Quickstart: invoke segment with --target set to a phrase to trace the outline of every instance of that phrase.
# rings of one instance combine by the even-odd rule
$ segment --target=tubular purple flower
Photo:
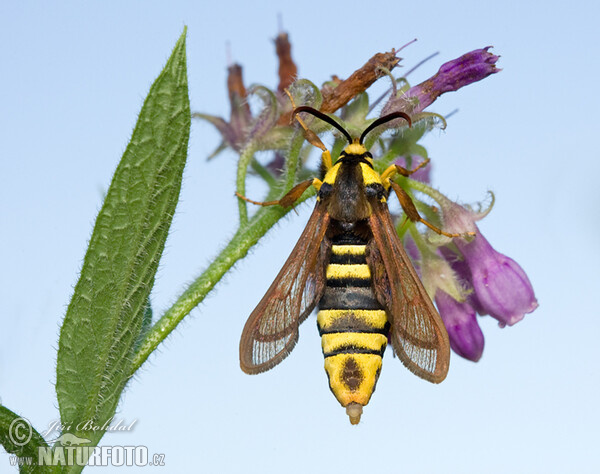
[[[454,60],[448,62],[441,66],[437,74],[420,84],[410,89],[406,92],[408,97],[417,97],[419,100],[419,104],[414,112],[419,112],[423,110],[437,99],[441,94],[452,91],[456,91],[462,87],[481,80],[500,70],[494,65],[500,57],[488,52],[489,46],[488,47],[472,51]]]
[[[458,58],[443,64],[437,73],[425,81],[411,88],[404,94],[390,99],[384,108],[384,113],[389,113],[396,110],[404,111],[413,114],[421,112],[435,101],[438,97],[444,93],[457,90],[472,83],[479,81],[491,75],[500,71],[495,64],[500,57],[489,52],[491,45],[482,49],[478,49],[465,54]],[[419,100],[415,105],[411,100],[413,97]]]
[[[524,318],[525,314],[534,311],[538,306],[531,283],[522,268],[512,259],[494,250],[487,240],[477,231],[476,237],[470,242],[456,242],[457,246],[463,255],[471,273],[471,280],[482,314],[488,314],[497,319],[502,327],[506,325],[511,326]]]
[[[471,231],[476,233],[475,237],[469,242],[464,239],[455,239],[454,243],[463,256],[470,274],[466,279],[474,288],[475,306],[480,314],[488,314],[498,320],[501,327],[510,326],[523,319],[524,315],[535,310],[538,305],[532,286],[526,274],[518,264],[508,257],[494,250],[479,230],[475,223],[482,216],[449,200],[444,200],[441,204],[444,217],[445,227],[451,232],[462,232]]]
[[[456,276],[470,292],[468,295],[469,304],[478,314],[483,315],[488,314],[482,307],[478,300],[476,295],[473,291],[471,279],[472,278],[470,269],[465,260],[447,247],[441,247],[438,248],[439,254],[443,256],[450,265]]]
[[[438,289],[435,296],[435,301],[443,321],[448,333],[452,350],[460,356],[469,360],[476,362],[480,359],[484,348],[484,336],[478,324],[475,310],[470,303],[468,299],[464,302],[459,302],[444,292]]]

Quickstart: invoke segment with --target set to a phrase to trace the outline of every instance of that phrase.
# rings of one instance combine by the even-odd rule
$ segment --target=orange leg
[[[292,206],[302,195],[311,185],[315,184],[315,179],[311,179],[300,183],[295,186],[284,196],[279,200],[264,202],[260,202],[252,200],[236,192],[236,196],[243,200],[251,203],[256,205],[265,206],[279,205],[285,208]]]
[[[436,233],[449,237],[464,237],[466,234],[453,233],[449,233],[442,230],[427,221],[421,217],[412,200],[408,194],[396,183],[390,180],[391,186],[398,198],[401,205],[409,220],[413,222],[421,222]],[[468,232],[466,235],[476,235],[472,232]]]
[[[385,182],[386,179],[390,179],[395,174],[400,174],[401,176],[408,177],[420,169],[424,167],[428,164],[430,160],[426,159],[415,168],[413,170],[409,170],[399,165],[394,164],[389,166],[381,175],[381,179]]]

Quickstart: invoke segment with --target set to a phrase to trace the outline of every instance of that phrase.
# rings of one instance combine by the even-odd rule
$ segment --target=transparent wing
[[[369,220],[373,238],[369,245],[367,257],[373,277],[376,295],[379,301],[388,311],[391,326],[390,337],[395,352],[407,368],[417,375],[433,383],[439,383],[446,377],[449,365],[450,347],[447,332],[439,315],[418,276],[398,237],[386,204],[372,201],[373,212]]]
[[[331,245],[325,235],[329,222],[329,216],[323,204],[318,202],[303,232],[288,259],[261,301],[252,313],[245,325],[240,342],[240,364],[243,371],[250,374],[254,374],[266,371],[278,364],[291,352],[298,338],[298,326],[310,313],[323,294],[326,264]]]

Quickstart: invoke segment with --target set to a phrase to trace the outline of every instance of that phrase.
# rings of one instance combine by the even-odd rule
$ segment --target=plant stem
[[[255,153],[255,146],[250,142],[243,150],[240,155],[238,163],[236,182],[236,191],[243,196],[245,196],[245,183],[248,167]],[[241,199],[238,199],[238,203],[240,224],[240,228],[245,227],[248,223],[248,212],[246,202]]]
[[[296,133],[291,142],[286,161],[286,169],[284,177],[284,186],[286,192],[293,187],[296,180],[300,159],[299,159],[304,141],[304,136],[300,133]]]

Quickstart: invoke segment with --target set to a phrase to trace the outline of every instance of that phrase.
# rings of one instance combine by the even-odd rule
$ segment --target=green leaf
[[[43,437],[34,429],[29,421],[0,404],[0,442],[7,452],[15,455],[22,460],[29,458],[33,464],[30,465],[23,463],[19,471],[23,473],[44,472],[55,472],[55,467],[47,467],[45,470],[41,467],[37,465],[39,448],[49,448]]]
[[[142,108],[130,141],[117,168],[102,207],[97,218],[78,282],[61,328],[58,353],[56,390],[63,425],[73,427],[68,431],[97,443],[105,431],[85,431],[92,424],[100,428],[113,417],[122,391],[130,376],[135,343],[140,336],[149,295],[178,199],[187,152],[190,124],[190,113],[187,80],[185,38],[184,30],[163,70],[152,86]]]

